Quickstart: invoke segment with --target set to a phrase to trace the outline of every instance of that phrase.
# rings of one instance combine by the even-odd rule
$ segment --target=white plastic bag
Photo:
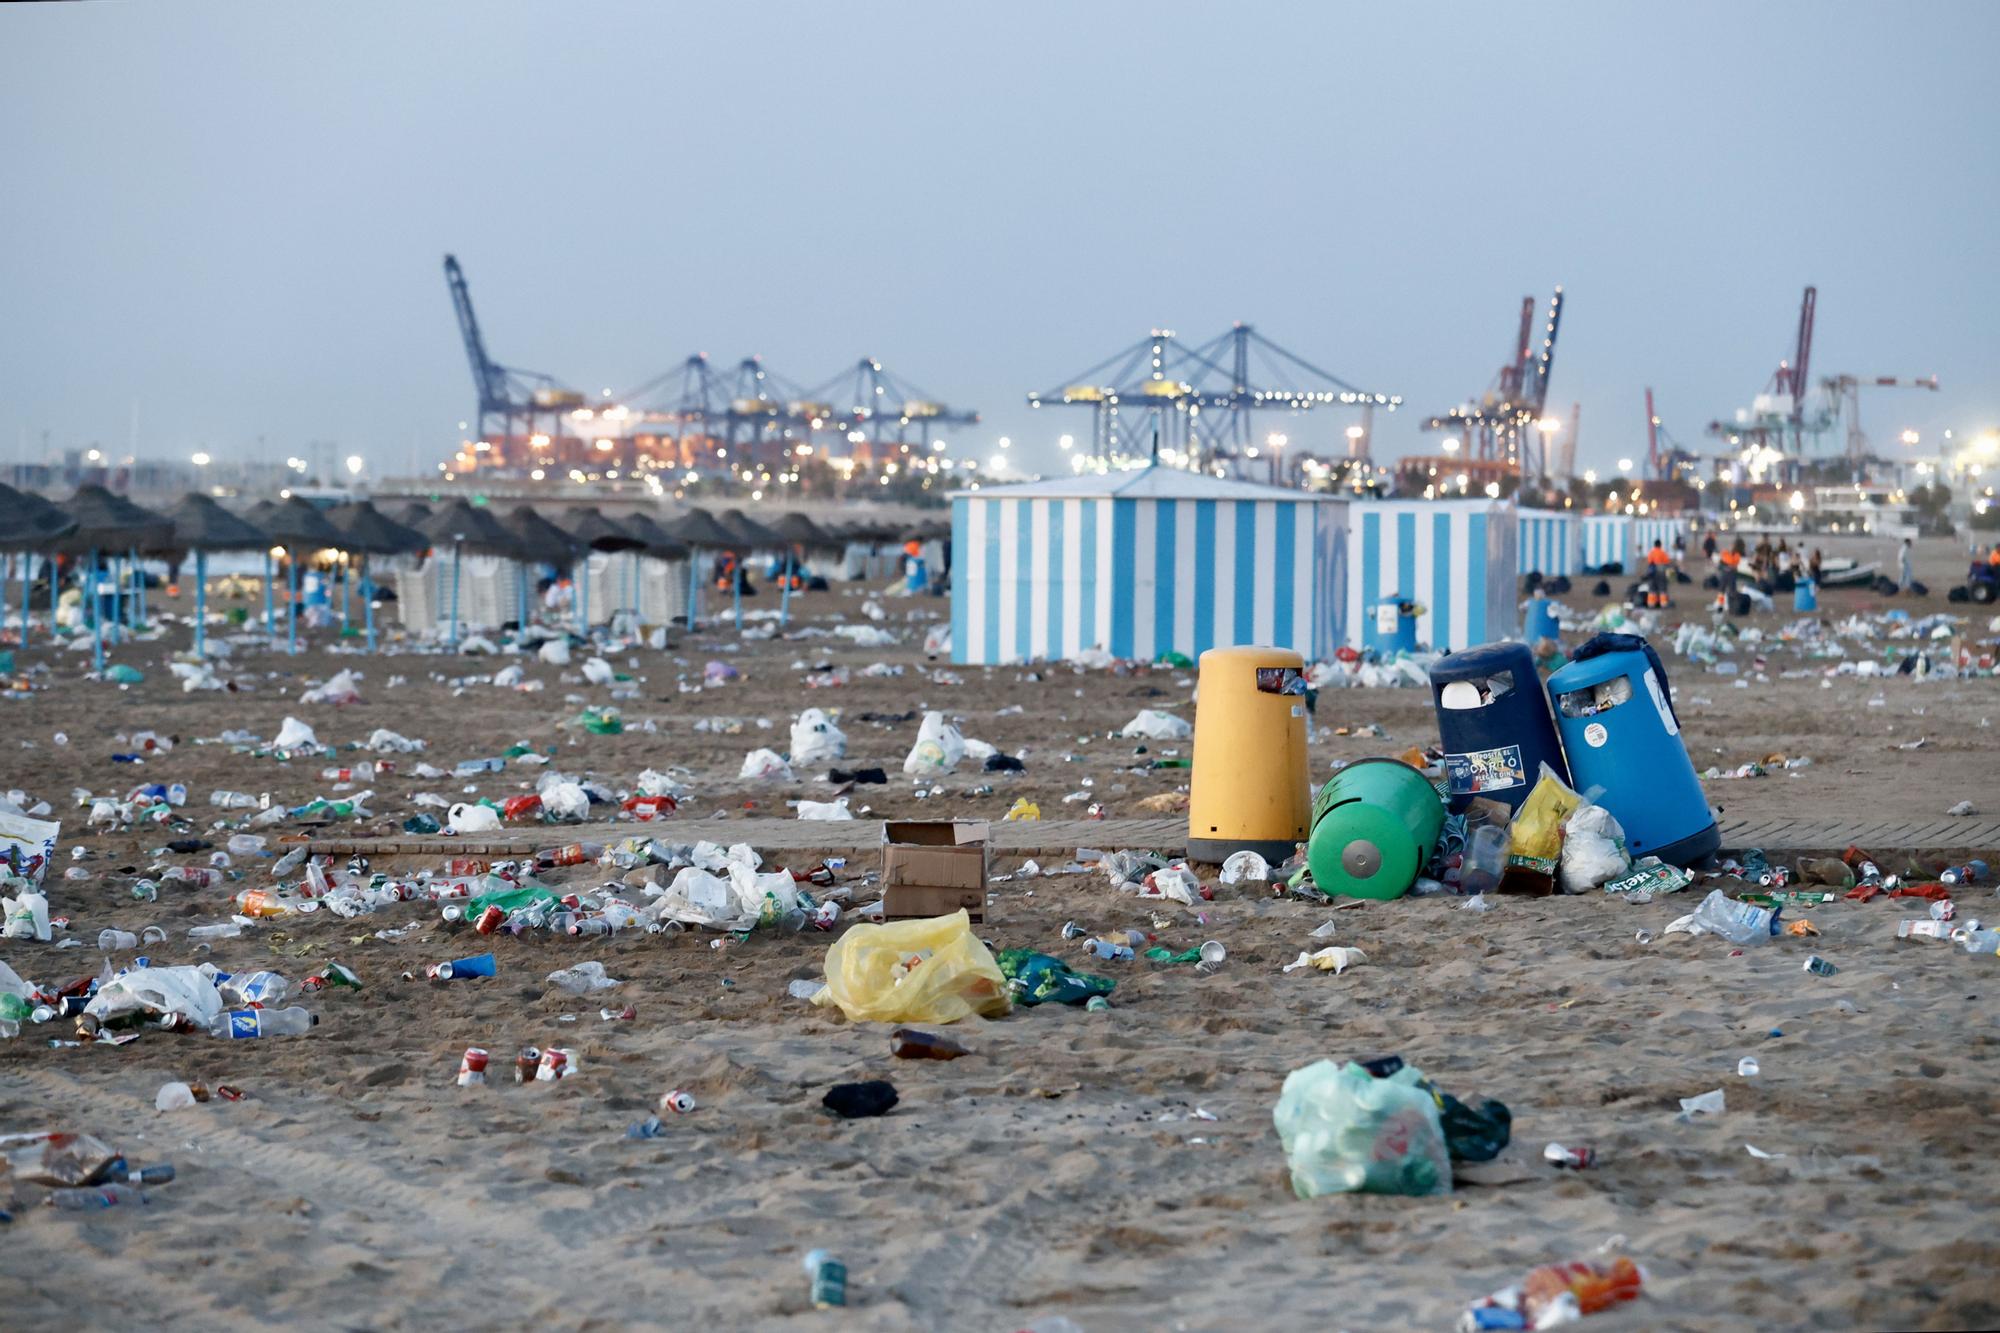
[[[0,930],[0,937],[15,939],[30,939],[46,943],[52,938],[47,899],[40,892],[23,892],[18,898],[0,898],[0,914],[4,915],[4,930]]]
[[[802,799],[798,804],[798,818],[802,820],[836,821],[853,820],[854,816],[849,809],[847,798],[841,797],[831,802],[818,802]]]
[[[1257,852],[1249,850],[1241,850],[1229,856],[1221,866],[1220,879],[1224,884],[1235,884],[1245,880],[1266,881],[1271,877],[1269,863]]]
[[[390,730],[377,728],[364,743],[365,748],[377,753],[410,753],[420,751],[424,748],[425,742],[418,740],[412,740]]]
[[[350,670],[342,670],[320,686],[301,694],[299,702],[307,704],[332,704],[338,706],[359,702],[360,698],[357,681]]]
[[[612,988],[622,984],[621,979],[608,977],[602,962],[586,961],[570,967],[556,970],[547,975],[546,980],[571,994],[581,995],[604,989]]]
[[[578,783],[567,781],[555,781],[542,794],[542,810],[550,819],[567,822],[579,822],[587,818],[590,804],[589,797]]]
[[[1192,738],[1193,726],[1184,719],[1158,710],[1142,709],[1125,727],[1120,734],[1123,738],[1133,738],[1159,740],[1184,740]]]
[[[448,814],[447,825],[454,833],[465,834],[497,831],[501,826],[500,813],[489,806],[473,803],[460,803],[452,806]]]
[[[902,770],[909,774],[926,776],[951,772],[965,756],[965,743],[956,726],[947,721],[941,711],[926,712],[920,727],[919,736],[905,760]]]
[[[107,1020],[131,1012],[182,1016],[206,1030],[222,1011],[221,997],[212,979],[194,966],[135,968],[103,984],[85,1008],[85,1013]]]
[[[613,680],[615,673],[610,664],[600,657],[591,657],[582,664],[582,674],[588,682],[599,685],[608,684]]]
[[[846,736],[821,709],[810,708],[803,711],[791,727],[791,764],[811,766],[843,758],[846,752]]]
[[[1587,803],[1573,812],[1565,824],[1560,863],[1560,884],[1565,893],[1582,894],[1627,873],[1632,866],[1622,830],[1615,818],[1602,806]]]
[[[287,716],[272,743],[273,749],[294,750],[306,748],[318,748],[320,744],[312,727],[295,717]]]
[[[567,639],[557,638],[544,641],[538,651],[538,657],[543,663],[558,666],[568,666],[571,662],[571,649]]]
[[[760,748],[750,752],[744,759],[739,775],[740,780],[767,780],[789,782],[794,780],[792,771],[783,758],[768,748]]]

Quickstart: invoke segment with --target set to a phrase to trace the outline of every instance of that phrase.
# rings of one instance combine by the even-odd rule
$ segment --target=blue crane
[[[473,307],[464,273],[454,255],[445,255],[444,271],[475,383],[477,398],[475,438],[493,444],[488,423],[499,421],[501,442],[518,434],[533,435],[539,419],[545,417],[553,429],[562,413],[584,405],[583,394],[563,387],[548,374],[513,369],[496,362],[488,355]],[[516,431],[517,422],[526,429]]]

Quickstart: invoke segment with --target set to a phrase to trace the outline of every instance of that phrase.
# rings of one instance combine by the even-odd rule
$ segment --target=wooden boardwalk
[[[743,819],[681,819],[565,826],[527,826],[467,837],[403,835],[384,838],[313,836],[307,840],[313,852],[335,855],[514,856],[566,842],[612,842],[639,835],[681,845],[703,840],[725,845],[744,841],[760,851],[811,852],[840,856],[873,855],[881,845],[881,820],[832,822],[747,818]],[[1891,852],[1937,852],[2000,855],[2000,821],[1976,816],[1907,821],[1753,819],[1724,822],[1722,833],[1725,853],[1758,846],[1773,856],[1839,852],[1851,843],[1883,856]],[[1081,847],[1184,852],[1188,842],[1185,816],[1141,819],[1030,821],[992,824],[992,849],[1003,856],[1068,857]]]

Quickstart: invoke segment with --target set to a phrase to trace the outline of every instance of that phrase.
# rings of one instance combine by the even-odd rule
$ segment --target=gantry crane
[[[1847,373],[1822,379],[1821,385],[1835,402],[1844,404],[1847,418],[1846,458],[1858,475],[1870,459],[1869,442],[1860,421],[1860,389],[1865,388],[1910,388],[1937,391],[1939,387],[1938,377],[1934,374],[1927,377],[1858,376]]]
[[[1493,386],[1476,402],[1469,402],[1425,421],[1424,430],[1450,432],[1460,436],[1467,458],[1485,461],[1500,460],[1516,466],[1523,477],[1547,475],[1548,467],[1539,424],[1545,407],[1563,304],[1563,290],[1558,284],[1547,307],[1539,341],[1535,336],[1535,297],[1523,297],[1519,329],[1510,358],[1498,371]]]
[[[477,398],[475,419],[476,438],[490,442],[489,422],[499,422],[501,438],[535,434],[538,418],[547,417],[554,434],[562,413],[584,405],[583,394],[563,387],[550,375],[511,368],[493,361],[486,351],[461,266],[452,254],[444,256],[444,271],[475,383]],[[516,422],[525,428],[516,432]]]

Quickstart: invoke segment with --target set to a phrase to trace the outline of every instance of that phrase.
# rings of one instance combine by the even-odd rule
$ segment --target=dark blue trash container
[[[1679,731],[1662,662],[1642,637],[1630,635],[1601,634],[1577,650],[1575,660],[1550,675],[1546,686],[1578,790],[1602,788],[1598,801],[1622,826],[1633,857],[1651,855],[1683,867],[1703,860],[1719,848],[1720,833]]]
[[[1452,810],[1462,810],[1473,796],[1490,797],[1518,810],[1533,788],[1543,762],[1567,781],[1568,768],[1530,650],[1519,642],[1500,642],[1445,655],[1432,665],[1430,674]]]

